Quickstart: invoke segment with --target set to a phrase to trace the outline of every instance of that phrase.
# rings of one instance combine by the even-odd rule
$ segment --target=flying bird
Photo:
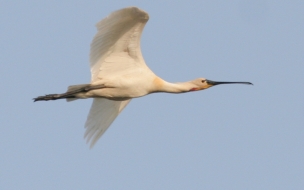
[[[91,148],[107,129],[119,114],[133,98],[141,97],[151,93],[159,92],[176,93],[182,93],[203,90],[216,85],[225,84],[253,84],[249,82],[219,82],[201,78],[186,82],[176,83],[171,83],[164,80],[153,73],[146,64],[142,55],[140,45],[140,38],[145,25],[149,18],[148,13],[136,7],[129,7],[114,12],[96,24],[97,30],[97,34],[95,35],[91,44],[90,58],[91,80],[90,84],[82,84],[69,86],[67,92],[60,94],[50,94],[34,98],[34,101],[44,101],[61,99],[65,99],[69,102],[79,99],[93,98],[93,102],[85,126],[86,130],[84,135]]]

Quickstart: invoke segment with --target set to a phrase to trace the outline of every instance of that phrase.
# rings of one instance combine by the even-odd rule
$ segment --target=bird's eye
[[[203,83],[207,80],[203,80],[201,82]]]

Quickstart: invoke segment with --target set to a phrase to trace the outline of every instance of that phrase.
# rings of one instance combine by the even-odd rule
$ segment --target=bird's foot
[[[55,100],[60,98],[61,97],[60,94],[49,94],[44,96],[40,96],[38,97],[33,99],[35,103],[37,101],[42,101]]]

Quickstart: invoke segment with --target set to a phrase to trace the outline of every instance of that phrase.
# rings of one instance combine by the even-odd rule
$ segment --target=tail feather
[[[66,101],[69,102],[77,100],[79,98],[66,98]]]
[[[80,84],[78,85],[73,85],[69,86],[67,92],[69,92],[80,89],[84,87],[89,86],[89,84]]]
[[[69,92],[77,90],[82,88],[88,86],[88,84],[80,84],[78,85],[72,85],[68,87],[67,92]],[[66,101],[69,102],[77,100],[79,98],[66,98]]]

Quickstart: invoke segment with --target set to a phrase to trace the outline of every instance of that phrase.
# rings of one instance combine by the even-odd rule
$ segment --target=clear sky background
[[[0,189],[27,189],[31,190],[78,189],[132,190],[137,189],[153,190],[216,189],[234,190],[253,189],[303,189],[304,185],[304,63],[304,0],[209,0],[165,1],[161,0],[87,1],[40,1],[36,0],[20,1],[0,1],[0,65],[1,86],[0,121]],[[49,93],[63,93],[69,85],[86,83],[90,82],[89,61],[89,46],[96,31],[95,24],[113,11],[128,6],[137,6],[150,13],[150,19],[145,28],[142,37],[142,51],[147,64],[157,75],[170,82],[188,81],[200,77],[222,81],[251,81],[255,86],[239,85],[221,85],[202,91],[176,95],[160,93],[132,100],[91,151],[83,138],[85,122],[92,100],[81,100],[69,103],[64,100],[32,103],[32,98]]]

